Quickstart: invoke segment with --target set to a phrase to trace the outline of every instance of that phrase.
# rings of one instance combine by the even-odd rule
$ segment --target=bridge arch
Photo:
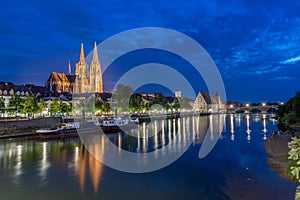
[[[278,109],[276,108],[270,108],[266,111],[269,113],[277,113],[278,111]]]
[[[255,108],[251,110],[251,113],[261,113],[261,110],[257,108]]]

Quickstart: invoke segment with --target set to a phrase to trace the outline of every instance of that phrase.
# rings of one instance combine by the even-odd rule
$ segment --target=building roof
[[[207,104],[211,104],[212,103],[212,99],[209,93],[207,92],[200,92],[202,96],[206,102]]]
[[[57,81],[66,82],[66,81],[69,82],[69,79],[68,79],[66,74],[62,73],[54,72],[52,72],[49,78],[50,79],[51,78]]]
[[[27,94],[31,94],[30,90],[27,86],[23,85],[14,85],[13,83],[9,82],[0,82],[0,89],[2,92],[6,90],[8,92],[4,95],[10,96],[15,95],[16,92],[24,92],[25,95],[27,91]],[[13,90],[13,94],[10,93],[11,90]]]
[[[35,95],[36,96],[45,96],[45,95],[48,91],[46,87],[44,86],[38,86],[31,84],[26,84],[26,87],[30,90],[31,94]]]
[[[0,82],[0,90],[4,91],[5,90],[10,91],[8,90],[14,89],[15,91],[15,85],[13,83],[9,82]]]
[[[100,98],[104,101],[108,101],[108,99],[112,97],[112,93],[108,93],[104,92],[102,93],[98,93],[94,94],[96,95],[96,98]]]

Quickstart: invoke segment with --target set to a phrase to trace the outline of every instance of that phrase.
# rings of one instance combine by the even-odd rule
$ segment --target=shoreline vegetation
[[[266,151],[267,157],[267,162],[272,170],[278,172],[280,176],[286,179],[300,183],[299,182],[300,174],[300,153],[298,149],[300,145],[300,139],[299,141],[300,133],[300,92],[296,92],[296,95],[290,99],[288,101],[285,105],[280,105],[277,115],[278,123],[277,127],[280,134],[273,134],[264,142],[264,146]],[[295,195],[297,196],[298,191]]]

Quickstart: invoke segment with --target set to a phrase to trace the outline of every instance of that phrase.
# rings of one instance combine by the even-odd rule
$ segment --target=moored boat
[[[54,127],[56,128],[42,129],[36,130],[36,133],[39,134],[55,134],[64,129],[61,127]]]

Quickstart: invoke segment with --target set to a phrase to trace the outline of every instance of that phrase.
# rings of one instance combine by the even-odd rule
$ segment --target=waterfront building
[[[177,98],[181,98],[181,90],[177,89],[175,92],[175,97]]]
[[[41,96],[45,95],[46,91],[46,88],[42,86],[37,86],[29,84],[27,85],[15,85],[11,82],[0,82],[0,98],[1,96],[4,100],[5,106],[7,107],[9,103],[10,98],[15,95],[19,96],[22,98],[26,97],[28,95],[32,95],[40,97]]]
[[[194,102],[193,109],[195,111],[203,113],[206,113],[211,111],[211,107],[212,99],[209,93],[207,92],[199,92]]]
[[[217,91],[216,91],[215,95],[212,98],[211,110],[213,113],[220,112],[220,110],[224,109],[225,108],[225,104],[224,103],[221,99],[220,96]]]

